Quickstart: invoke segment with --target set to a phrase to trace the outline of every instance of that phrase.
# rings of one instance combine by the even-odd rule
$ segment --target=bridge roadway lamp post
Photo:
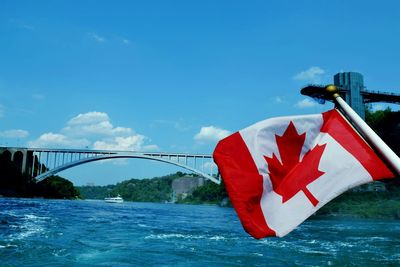
[[[308,86],[302,89],[301,92],[303,95],[307,95],[311,97],[325,100],[329,100],[333,101],[342,113],[358,130],[364,137],[367,141],[384,159],[389,165],[396,173],[398,175],[400,175],[400,159],[384,141],[379,137],[359,115],[347,104],[339,94],[338,88],[334,85],[329,85],[325,87],[317,86]]]

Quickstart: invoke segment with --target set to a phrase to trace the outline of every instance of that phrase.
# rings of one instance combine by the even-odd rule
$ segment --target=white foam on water
[[[265,239],[257,240],[257,242],[273,247],[282,248],[291,247],[291,246],[290,242],[285,241],[281,240]]]
[[[25,214],[24,217],[31,220],[38,219],[39,219],[41,218],[37,216],[32,214]]]
[[[23,232],[18,233],[15,237],[18,240],[24,239],[34,235],[40,233],[44,231],[43,227],[35,225],[25,225],[20,228]]]
[[[36,235],[44,232],[45,230],[44,226],[43,225],[46,220],[51,218],[42,216],[38,216],[31,214],[24,214],[21,219],[23,220],[20,224],[10,225],[10,228],[18,229],[18,233],[16,233],[10,236],[11,240],[18,240],[25,239],[34,235]]]
[[[350,247],[348,248],[354,247],[354,244],[347,242],[339,242],[341,241],[335,243],[337,244],[341,247]]]
[[[200,239],[205,237],[203,236],[188,235],[178,234],[159,234],[155,235],[151,234],[151,235],[145,237],[145,239],[171,239],[175,238],[186,239]]]
[[[91,252],[83,253],[79,255],[77,255],[77,259],[80,260],[84,260],[93,259],[103,255],[103,253],[99,251],[94,251],[96,252]]]
[[[374,236],[372,237],[368,237],[369,240],[376,241],[386,241],[390,240],[386,237],[378,236]]]
[[[25,214],[24,217],[29,220],[40,221],[46,220],[51,218],[44,216],[38,216],[31,214]]]
[[[61,249],[57,250],[53,250],[52,255],[56,256],[57,257],[64,257],[66,255],[65,251],[66,253],[67,249]]]
[[[297,250],[306,254],[311,254],[326,255],[330,254],[330,252],[318,250],[316,249],[311,249],[305,248]]]
[[[252,253],[252,255],[259,256],[259,257],[263,257],[263,254],[261,253]]]
[[[226,240],[227,238],[223,236],[211,236],[211,237],[204,235],[194,235],[174,234],[158,234],[156,235],[153,234],[146,236],[145,239],[207,239],[211,240],[216,241]]]
[[[0,249],[5,248],[15,248],[19,247],[16,245],[8,244],[4,246],[2,245],[0,245]]]
[[[225,240],[226,238],[222,236],[214,236],[210,238],[210,240],[214,240],[218,241],[221,240]]]

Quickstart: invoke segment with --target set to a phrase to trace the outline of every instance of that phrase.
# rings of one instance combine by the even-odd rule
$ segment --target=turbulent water
[[[233,209],[208,206],[180,205],[126,202],[122,204],[112,204],[99,201],[76,201],[0,198],[0,266],[7,266],[286,266],[301,265],[316,266],[327,265],[400,266],[400,221],[340,219],[309,220],[285,238],[271,238],[256,240],[248,236],[243,230]]]

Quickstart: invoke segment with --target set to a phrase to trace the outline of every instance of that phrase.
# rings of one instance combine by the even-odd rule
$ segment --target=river
[[[202,205],[183,205],[127,202],[120,204],[112,204],[101,201],[79,201],[57,200],[0,198],[0,266],[7,266],[294,266],[298,265],[317,266],[325,265],[340,266],[400,266],[400,222],[392,220],[376,220],[337,218],[308,220],[286,237],[256,240],[248,236],[243,230],[233,209]]]

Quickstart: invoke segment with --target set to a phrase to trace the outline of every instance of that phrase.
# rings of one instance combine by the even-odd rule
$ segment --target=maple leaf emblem
[[[275,192],[282,196],[282,204],[289,200],[301,190],[315,207],[319,202],[308,189],[307,185],[320,177],[325,172],[318,170],[320,160],[326,146],[326,144],[316,146],[305,154],[300,162],[300,156],[306,137],[306,133],[298,134],[293,122],[290,122],[287,128],[282,136],[275,135],[275,136],[281,160],[281,162],[274,153],[271,158],[264,155],[264,157],[268,164],[270,178]]]

